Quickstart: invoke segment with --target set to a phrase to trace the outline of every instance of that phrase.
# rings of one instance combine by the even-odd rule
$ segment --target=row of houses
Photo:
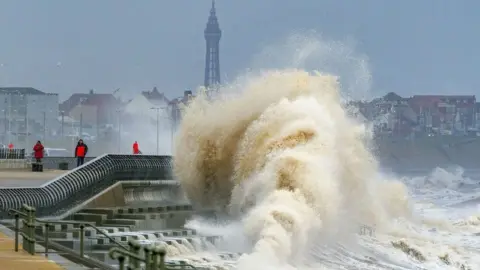
[[[52,93],[46,93],[34,88],[22,87],[5,87],[0,89],[0,137],[3,143],[15,141],[31,141],[33,136],[39,139],[44,139],[69,136],[100,137],[110,131],[117,132],[122,125],[132,129],[150,124],[150,126],[160,123],[162,129],[172,130],[179,123],[181,112],[184,107],[193,96],[192,91],[184,91],[182,96],[172,99],[168,98],[155,87],[151,90],[141,92],[132,99],[127,101],[123,101],[115,96],[115,92],[111,93],[96,93],[92,90],[85,93],[74,93],[66,100],[60,103],[58,94]],[[424,135],[430,136],[435,134],[454,135],[476,134],[480,129],[480,104],[474,95],[416,95],[409,97],[402,97],[395,93],[389,93],[384,96],[368,102],[356,102],[352,103],[367,121],[373,123],[376,133],[397,136]]]
[[[60,103],[58,93],[47,93],[31,87],[2,87],[0,91],[0,138],[3,143],[16,142],[20,144],[30,142],[33,138],[46,140],[50,138],[74,136],[100,137],[108,130],[116,130],[123,124],[137,122],[141,119],[150,122],[156,122],[159,115],[162,125],[176,125],[180,117],[180,112],[192,95],[192,91],[185,91],[183,96],[173,99],[169,99],[155,87],[151,90],[141,92],[131,100],[123,101],[112,93],[96,93],[92,90],[85,93],[74,93],[67,99]]]
[[[354,102],[354,104],[368,121],[374,124],[375,131],[379,134],[385,134],[397,136],[425,135],[429,136],[436,135],[457,135],[476,134],[480,127],[480,104],[474,95],[416,95],[409,97],[402,97],[399,95],[391,92],[380,98],[377,98],[369,102]]]
[[[95,93],[91,91],[87,94],[74,94],[69,98],[59,105],[59,110],[64,122],[67,115],[70,121],[79,123],[81,130],[73,133],[83,134],[82,129],[84,131],[90,128],[89,132],[99,136],[107,130],[116,130],[122,126],[132,128],[146,124],[152,126],[159,124],[161,129],[170,129],[178,124],[180,119],[181,111],[185,105],[193,96],[191,91],[184,91],[183,96],[172,99],[168,98],[155,87],[151,90],[141,92],[133,98],[125,102],[116,97],[112,94]]]

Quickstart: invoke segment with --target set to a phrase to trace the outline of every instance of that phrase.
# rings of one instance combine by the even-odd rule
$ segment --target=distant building
[[[475,105],[475,129],[478,131],[480,131],[480,102],[476,102]]]
[[[366,104],[364,104],[359,108],[366,118],[373,122],[374,126],[376,132],[382,134],[390,134],[396,136],[407,136],[412,133],[417,125],[417,117],[414,111],[409,107],[409,98],[404,98],[392,92],[391,92],[380,98],[377,98]]]
[[[170,117],[175,126],[178,126],[181,120],[183,111],[188,104],[194,97],[192,91],[188,90],[184,91],[184,95],[180,97],[176,98],[171,101],[169,105],[170,111],[171,116]]]
[[[417,113],[419,117],[419,121],[429,130],[443,134],[465,133],[467,132],[476,126],[476,97],[472,95],[416,95],[410,98],[410,105]]]
[[[60,115],[69,116],[81,125],[74,132],[81,135],[83,129],[88,127],[95,131],[97,134],[107,126],[114,125],[118,122],[118,112],[121,108],[122,104],[113,94],[96,93],[92,90],[88,93],[75,93],[62,103],[60,105]],[[66,123],[62,123],[63,126]]]
[[[152,121],[156,121],[157,113],[153,108],[160,108],[160,115],[162,119],[168,118],[168,107],[170,102],[162,92],[161,94],[155,86],[151,91],[144,91],[139,95],[135,97],[126,104],[124,109],[124,113],[134,117],[147,117]]]
[[[0,109],[1,113],[0,118],[0,122],[1,138],[4,143],[8,142],[19,143],[22,147],[30,145],[33,140],[48,138],[52,133],[57,122],[56,120],[58,113],[58,94],[52,93],[47,93],[31,87],[2,87],[0,90]]]

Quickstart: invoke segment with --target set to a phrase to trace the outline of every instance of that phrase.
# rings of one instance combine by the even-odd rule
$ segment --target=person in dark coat
[[[40,163],[42,159],[44,156],[44,147],[39,140],[33,147],[34,155],[35,158],[37,163]]]
[[[77,144],[76,148],[75,149],[75,156],[77,159],[77,167],[83,165],[84,163],[84,159],[88,151],[88,146],[85,144],[84,143],[82,139],[80,139]]]

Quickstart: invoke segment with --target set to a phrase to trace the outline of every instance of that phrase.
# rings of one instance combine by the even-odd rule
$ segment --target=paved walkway
[[[0,269],[11,270],[40,270],[61,269],[65,269],[53,261],[49,260],[43,256],[37,255],[31,255],[25,252],[20,245],[19,252],[14,252],[14,239],[10,238],[5,233],[0,232]]]
[[[13,169],[9,170],[0,170],[0,188],[5,187],[37,187],[67,172],[68,171],[52,170],[46,170],[43,172],[33,172],[26,170],[16,170]]]

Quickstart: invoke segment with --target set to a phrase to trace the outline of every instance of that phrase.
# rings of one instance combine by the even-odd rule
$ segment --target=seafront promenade
[[[33,270],[46,270],[67,269],[66,267],[62,267],[54,261],[47,258],[39,254],[31,255],[24,251],[20,243],[19,251],[17,252],[14,251],[14,237],[9,230],[4,227],[0,225],[0,269],[11,270],[22,270],[26,269]],[[71,263],[65,260],[64,260],[65,263]]]
[[[53,170],[46,170],[43,172],[32,172],[26,169],[12,169],[8,170],[0,170],[0,188],[23,187],[37,187],[69,171]]]
[[[31,269],[32,270],[46,270],[69,269],[69,270],[80,269],[79,266],[67,260],[56,254],[49,254],[49,258],[40,253],[45,249],[42,247],[37,247],[39,254],[31,255],[24,251],[20,243],[19,249],[18,253],[14,251],[14,232],[0,224],[0,269],[17,270]],[[46,170],[43,172],[32,172],[25,169],[9,169],[0,171],[0,188],[25,187],[38,187],[62,174],[66,173],[68,171]]]

